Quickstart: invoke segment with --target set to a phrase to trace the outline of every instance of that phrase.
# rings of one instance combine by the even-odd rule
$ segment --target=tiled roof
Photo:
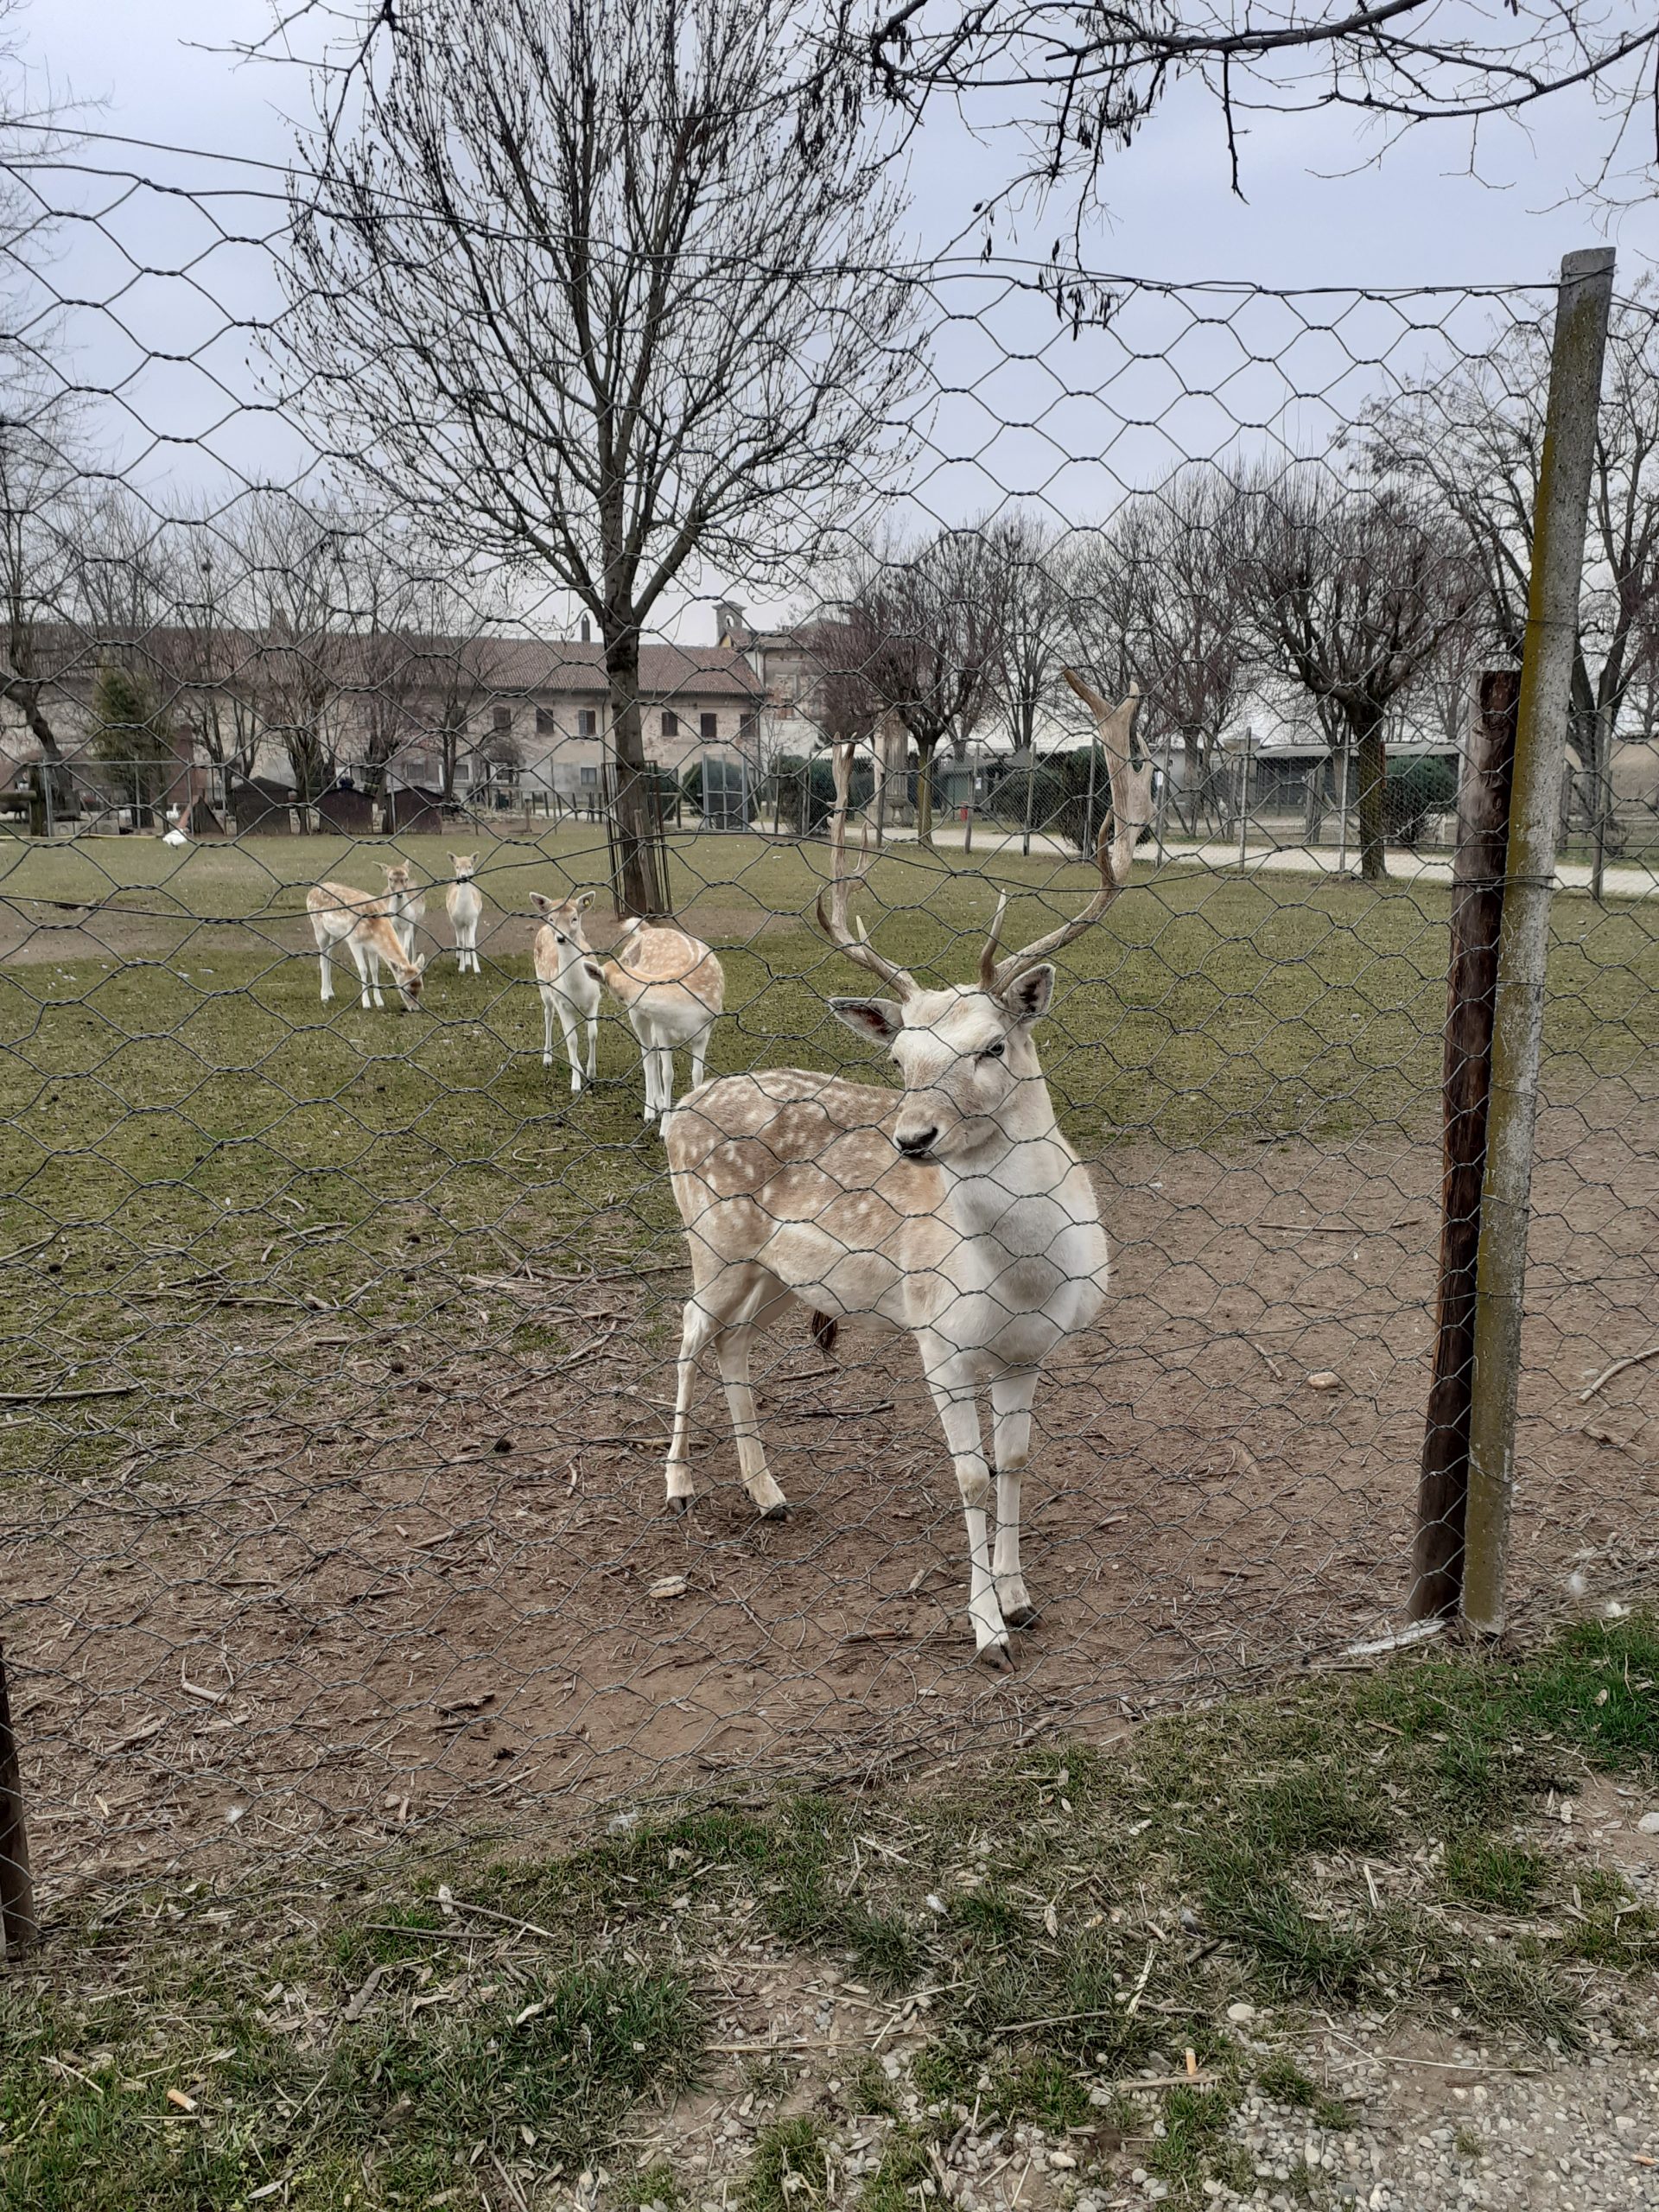
[[[602,646],[597,642],[505,637],[330,638],[319,643],[261,639],[254,633],[221,630],[206,639],[181,627],[156,627],[130,639],[99,639],[67,626],[38,626],[34,638],[36,670],[56,685],[90,681],[101,662],[123,659],[150,667],[165,680],[193,685],[208,679],[228,683],[251,679],[261,652],[327,658],[334,680],[346,691],[371,691],[379,683],[448,689],[456,682],[486,696],[605,698],[607,689]],[[764,696],[761,681],[740,651],[726,647],[690,647],[648,641],[640,646],[640,692],[649,704],[688,696],[757,702]]]

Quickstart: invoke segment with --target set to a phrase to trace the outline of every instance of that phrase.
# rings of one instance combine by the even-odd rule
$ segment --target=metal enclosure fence
[[[1429,497],[1376,439],[1503,362],[1547,358],[1554,291],[1292,294],[1100,280],[1057,301],[1041,273],[991,263],[909,271],[926,382],[834,558],[767,582],[753,617],[722,574],[663,607],[649,706],[671,912],[725,977],[710,1071],[841,1069],[883,1079],[825,1006],[856,972],[823,939],[824,703],[861,567],[895,568],[942,534],[973,543],[1014,519],[1042,589],[1042,672],[1029,694],[988,677],[973,724],[940,732],[938,804],[928,843],[890,696],[857,734],[875,750],[861,912],[889,957],[932,982],[963,982],[1001,892],[1011,944],[1084,905],[1105,768],[1058,676],[1064,663],[1115,698],[1136,680],[1156,798],[1132,881],[1105,921],[1060,954],[1049,1020],[1037,1033],[1060,1126],[1087,1166],[1111,1243],[1109,1298],[1052,1362],[1036,1402],[1025,1572],[1040,1610],[1008,1675],[980,1673],[967,1629],[960,1503],[912,1343],[855,1319],[826,1352],[798,1304],[754,1355],[758,1420],[796,1513],[757,1518],[715,1376],[695,1400],[691,1512],[662,1510],[686,1253],[638,1048],[614,1002],[575,1096],[531,966],[532,899],[607,888],[614,869],[596,651],[535,577],[454,568],[425,606],[377,613],[369,576],[388,537],[419,518],[353,510],[349,456],[324,460],[298,410],[275,409],[260,364],[280,341],[281,195],[194,168],[151,176],[86,158],[22,172],[67,250],[29,276],[44,304],[9,353],[9,520],[31,598],[8,673],[10,818],[0,826],[0,1313],[5,1650],[38,1878],[58,1891],[183,1869],[231,1882],[415,1833],[542,1827],[743,1770],[843,1775],[1080,1729],[1313,1662],[1399,1627],[1408,1602],[1440,1236],[1450,865],[1473,679],[1494,649],[1474,617],[1424,652],[1389,705],[1395,774],[1448,760],[1412,788],[1411,844],[1359,874],[1358,831],[1332,821],[1333,781],[1356,772],[1334,685],[1301,678],[1241,598],[1236,665],[1216,666],[1215,602],[1146,607],[1160,520],[1225,483],[1281,518],[1316,482],[1331,536],[1382,485]],[[1646,632],[1631,644],[1618,747],[1593,774],[1577,754],[1560,786],[1564,883],[1550,904],[1509,1596],[1522,1614],[1651,1590],[1659,1531],[1650,1469],[1658,1080],[1655,877],[1646,865]],[[428,957],[416,1013],[322,1002],[305,892],[321,880],[381,891],[385,868],[411,871],[413,945]],[[461,854],[483,893],[477,972],[461,972],[446,906]],[[1416,540],[1397,601],[1456,590]]]

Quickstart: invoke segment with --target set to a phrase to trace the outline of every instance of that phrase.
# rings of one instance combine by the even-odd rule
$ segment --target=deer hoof
[[[671,1515],[677,1517],[683,1516],[689,1511],[692,1500],[690,1495],[679,1495],[668,1497],[666,1502],[667,1510]]]
[[[987,1643],[977,1649],[976,1655],[976,1663],[989,1672],[1001,1675],[1012,1672],[1014,1662],[1006,1643],[999,1641]]]
[[[766,1522],[779,1522],[787,1521],[791,1516],[791,1508],[787,1501],[781,1501],[762,1511],[760,1517]]]
[[[1038,1625],[1041,1617],[1038,1608],[1033,1605],[1029,1603],[1012,1610],[1005,1608],[1003,1615],[1006,1624],[1011,1628],[1024,1630]]]

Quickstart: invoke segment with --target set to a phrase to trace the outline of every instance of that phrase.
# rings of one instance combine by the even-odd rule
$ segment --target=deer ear
[[[593,891],[587,891],[579,895],[574,902],[574,911],[579,915],[584,912],[595,903],[597,893]]]
[[[424,973],[427,966],[428,956],[422,955],[416,960],[415,964],[417,973]]]
[[[555,910],[555,903],[542,893],[531,893],[530,896],[531,905],[537,912],[544,916],[550,916]]]
[[[1045,963],[1027,970],[1014,980],[1001,995],[1003,1005],[1016,1021],[1022,1024],[1034,1023],[1048,1013],[1056,977],[1054,966]]]
[[[836,1017],[857,1033],[878,1043],[890,1043],[903,1028],[902,1009],[898,1003],[888,1000],[830,997],[826,1002]]]

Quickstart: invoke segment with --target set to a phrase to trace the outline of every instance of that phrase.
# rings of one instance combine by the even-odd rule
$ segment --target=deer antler
[[[831,942],[848,957],[886,981],[902,1001],[909,997],[918,988],[910,974],[881,957],[868,942],[860,923],[855,936],[849,930],[847,914],[849,894],[855,883],[862,883],[868,861],[849,877],[846,868],[845,836],[855,747],[850,743],[835,745],[831,757],[836,800],[830,820],[831,873],[830,882],[819,894],[817,904],[817,922]]]
[[[1001,898],[980,963],[982,988],[988,991],[1002,991],[1025,970],[1078,938],[1103,914],[1129,880],[1135,848],[1152,814],[1152,766],[1132,763],[1128,748],[1140,701],[1139,687],[1132,687],[1127,698],[1114,709],[1068,668],[1064,670],[1065,681],[1094,714],[1107,760],[1112,804],[1110,820],[1103,822],[1094,854],[1102,885],[1079,915],[999,962],[995,957],[1007,897]]]

